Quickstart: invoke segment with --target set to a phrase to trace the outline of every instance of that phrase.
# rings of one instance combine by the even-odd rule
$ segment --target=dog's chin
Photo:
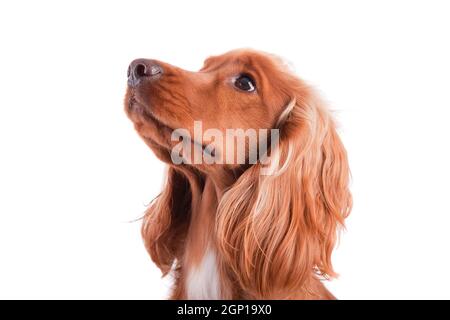
[[[151,125],[156,126],[161,129],[165,130],[173,130],[166,122],[158,117],[152,112],[152,108],[139,101],[135,97],[131,96],[126,102],[127,106],[127,112],[129,116],[133,122],[147,122]]]
[[[171,164],[171,156],[170,133],[171,131],[154,129],[165,125],[163,125],[154,118],[148,118],[145,116],[143,120],[139,123],[135,124],[135,126],[139,135],[145,143],[153,152],[160,160],[168,164]],[[148,128],[152,128],[152,130],[148,130]]]
[[[173,129],[164,122],[159,119],[151,112],[149,107],[135,99],[132,95],[126,99],[126,112],[129,118],[133,123],[138,133],[151,148],[163,148],[170,149],[168,142]]]

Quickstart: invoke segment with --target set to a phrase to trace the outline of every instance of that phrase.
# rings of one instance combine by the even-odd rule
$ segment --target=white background
[[[348,150],[353,176],[354,209],[334,258],[335,268],[342,275],[327,286],[339,299],[449,298],[450,240],[449,168],[450,106],[450,8],[447,1],[277,1],[271,3],[262,1],[124,1],[120,4],[112,1],[2,1],[0,5],[0,298],[166,298],[168,284],[148,257],[141,243],[139,218],[152,198],[158,194],[162,183],[163,166],[137,136],[123,111],[127,66],[132,59],[139,57],[157,58],[190,70],[197,70],[205,57],[241,47],[249,47],[279,54],[292,62],[300,76],[318,88],[336,112],[342,138]]]

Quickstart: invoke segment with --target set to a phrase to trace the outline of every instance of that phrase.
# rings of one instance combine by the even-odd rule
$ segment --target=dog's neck
[[[189,255],[189,260],[195,264],[201,260],[208,246],[213,245],[214,232],[215,228],[215,215],[220,197],[223,192],[221,188],[214,183],[212,179],[208,177],[203,181],[203,185],[199,188],[196,186],[191,186],[192,195],[191,214],[191,219],[187,239],[187,244]]]
[[[188,177],[192,194],[191,213],[191,218],[186,240],[185,254],[183,260],[183,266],[186,273],[185,278],[186,292],[187,298],[202,299],[219,299],[229,297],[228,291],[221,275],[220,264],[220,259],[217,255],[215,240],[215,224],[217,208],[221,198],[226,191],[238,179],[238,175],[235,171],[215,170],[205,175],[201,174],[191,175]]]
[[[214,246],[215,221],[217,208],[221,198],[227,189],[236,181],[237,177],[234,172],[223,170],[216,170],[204,175],[202,174],[192,175],[188,178],[192,194],[191,213],[191,219],[187,239],[187,245],[189,248],[189,254],[190,258],[194,263],[200,260],[209,246]]]

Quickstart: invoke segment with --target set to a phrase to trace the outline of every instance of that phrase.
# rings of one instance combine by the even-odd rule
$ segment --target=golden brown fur
[[[145,245],[153,260],[164,273],[173,272],[176,280],[171,298],[179,299],[188,298],[186,291],[187,270],[199,264],[208,246],[213,246],[217,254],[222,298],[245,299],[330,299],[335,298],[325,288],[320,279],[336,276],[331,261],[331,254],[335,244],[338,231],[351,209],[351,197],[348,187],[349,171],[346,153],[329,112],[311,88],[289,71],[278,58],[268,54],[247,50],[238,50],[207,59],[200,72],[189,72],[158,61],[165,73],[156,81],[128,88],[125,101],[127,113],[139,134],[160,159],[168,164],[167,181],[161,195],[152,202],[145,215],[142,230]],[[192,132],[193,120],[202,120],[204,128],[280,128],[280,142],[277,150],[270,150],[272,155],[279,156],[280,164],[270,175],[261,175],[261,164],[245,165],[174,165],[170,158],[170,151],[174,144],[170,139],[170,132],[176,128],[186,128]],[[257,94],[245,94],[229,86],[229,78],[243,72],[252,74],[257,83]],[[283,113],[288,105],[293,108]]]

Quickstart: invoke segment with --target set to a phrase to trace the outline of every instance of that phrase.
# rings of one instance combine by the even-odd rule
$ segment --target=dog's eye
[[[255,91],[256,89],[255,81],[249,75],[245,74],[242,74],[240,75],[234,79],[234,86],[242,91],[251,92]]]

